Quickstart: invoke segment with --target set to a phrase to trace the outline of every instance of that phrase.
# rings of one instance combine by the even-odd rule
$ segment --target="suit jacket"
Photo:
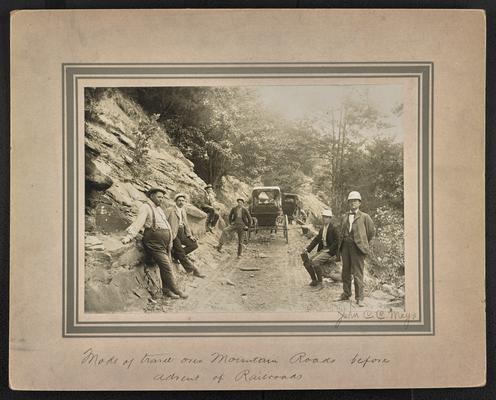
[[[375,229],[374,224],[370,216],[359,210],[356,213],[352,226],[351,235],[353,238],[355,243],[360,251],[364,254],[368,254],[370,250],[369,243],[375,234]],[[347,212],[342,218],[341,225],[341,239],[339,245],[339,251],[341,250],[343,239],[349,230],[349,216]]]
[[[337,253],[339,241],[339,232],[337,228],[330,222],[327,229],[326,238],[326,244],[330,255],[336,255]],[[322,236],[323,238],[323,231],[324,227],[321,227],[317,236],[315,236],[311,242],[307,247],[307,252],[311,252],[317,245],[317,251],[321,251],[323,247]]]
[[[242,207],[242,219],[245,226],[251,226],[251,220],[252,222],[251,216],[249,212],[246,208]],[[236,210],[237,206],[236,206],[231,209],[229,216],[229,223],[232,224],[235,222],[236,218]]]
[[[165,212],[166,217],[168,221],[171,226],[171,232],[173,239],[177,236],[179,227],[179,221],[180,217],[176,206],[172,206],[167,208]],[[183,216],[183,223],[186,235],[188,237],[192,236],[192,232],[189,226],[187,218],[187,214],[185,209],[183,206],[182,210]]]

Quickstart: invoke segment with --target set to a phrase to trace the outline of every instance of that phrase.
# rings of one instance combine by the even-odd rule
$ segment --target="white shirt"
[[[156,228],[161,229],[166,229],[171,230],[170,225],[166,218],[165,214],[162,208],[155,205],[152,201],[148,201],[140,206],[138,214],[135,221],[127,228],[127,232],[131,237],[135,237],[143,227],[148,228],[153,228],[153,216],[155,216],[155,222]]]
[[[329,227],[329,224],[325,225],[324,225],[323,229],[322,238],[322,242],[324,247],[327,247],[326,239],[328,227]]]
[[[352,229],[352,225],[353,223],[355,218],[355,214],[350,214],[348,215],[349,221],[349,231],[350,233]],[[350,212],[352,212],[351,209]]]

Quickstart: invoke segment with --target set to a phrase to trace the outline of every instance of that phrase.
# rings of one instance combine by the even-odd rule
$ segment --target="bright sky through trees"
[[[403,89],[401,85],[382,85],[351,85],[287,86],[260,86],[253,88],[258,95],[262,103],[269,109],[291,120],[298,120],[308,118],[333,108],[339,108],[345,99],[358,100],[366,100],[384,116],[384,121],[393,126],[382,132],[394,136],[396,140],[402,142],[403,138],[401,123],[401,115],[396,115],[391,111],[403,103]],[[368,135],[373,136],[379,132],[369,131]]]

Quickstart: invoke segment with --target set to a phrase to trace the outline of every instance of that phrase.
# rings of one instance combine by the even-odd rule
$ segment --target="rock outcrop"
[[[116,88],[104,91],[87,103],[85,126],[85,172],[86,186],[85,223],[86,238],[85,245],[85,312],[113,312],[143,309],[160,287],[160,279],[155,267],[148,267],[143,264],[143,252],[140,245],[140,238],[126,245],[121,243],[125,230],[134,219],[141,203],[146,200],[146,191],[153,186],[163,187],[167,192],[164,208],[173,205],[173,196],[179,192],[186,193],[191,201],[187,206],[188,219],[195,235],[199,237],[205,234],[205,213],[200,209],[204,196],[205,182],[194,173],[193,164],[171,143],[167,134],[153,116],[149,116],[131,99]],[[237,196],[248,197],[249,186],[230,177],[225,179],[226,188],[224,193],[219,193],[221,214],[225,215]],[[176,275],[179,282],[185,277],[184,270],[176,267]],[[221,220],[219,227],[225,226]]]

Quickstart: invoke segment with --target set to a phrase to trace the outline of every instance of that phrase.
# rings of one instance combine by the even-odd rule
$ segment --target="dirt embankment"
[[[245,247],[243,257],[238,260],[235,241],[225,246],[225,250],[221,255],[213,249],[217,236],[209,234],[202,242],[194,257],[197,264],[207,276],[204,280],[188,276],[182,283],[182,287],[189,295],[187,300],[162,299],[149,305],[147,310],[153,312],[291,312],[329,312],[336,311],[347,312],[356,306],[353,301],[347,302],[336,301],[342,292],[341,271],[340,263],[331,263],[326,271],[323,286],[316,288],[309,286],[310,278],[302,264],[300,256],[301,251],[310,241],[302,232],[301,227],[294,225],[290,225],[288,245],[280,232],[276,235],[263,232],[252,237]],[[402,310],[403,305],[402,301],[374,286],[374,280],[366,276],[366,290],[365,307],[359,310]]]

